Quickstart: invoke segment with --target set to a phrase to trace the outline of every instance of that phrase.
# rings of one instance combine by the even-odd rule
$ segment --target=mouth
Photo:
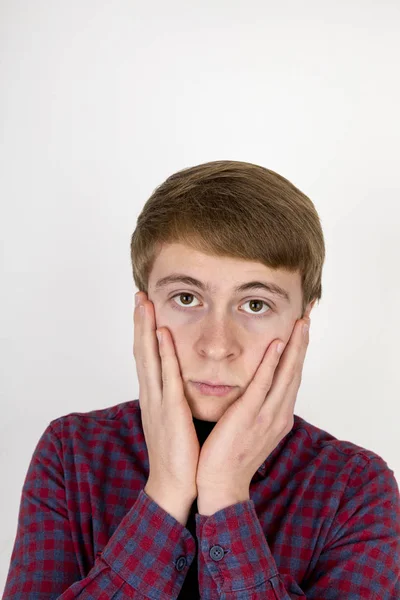
[[[237,386],[214,385],[210,385],[206,383],[202,382],[197,382],[193,381],[192,383],[198,391],[204,395],[224,396],[231,392]]]

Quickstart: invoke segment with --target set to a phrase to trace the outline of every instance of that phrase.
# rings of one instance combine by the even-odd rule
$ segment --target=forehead
[[[149,277],[149,289],[157,293],[156,284],[162,279],[173,274],[183,274],[199,280],[207,287],[206,291],[213,295],[220,293],[233,293],[234,288],[251,281],[259,281],[274,284],[288,293],[292,300],[296,300],[301,294],[301,277],[299,272],[290,272],[283,269],[271,269],[261,263],[229,257],[222,257],[205,254],[183,244],[164,244],[156,258]],[[158,294],[167,287],[163,286],[158,290]]]

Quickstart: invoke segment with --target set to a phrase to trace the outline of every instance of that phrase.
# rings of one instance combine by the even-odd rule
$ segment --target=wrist
[[[242,502],[250,500],[249,490],[241,492],[237,491],[208,491],[199,489],[197,504],[198,508],[198,512],[200,515],[209,516],[229,506]]]
[[[157,488],[146,484],[143,490],[147,496],[167,513],[184,526],[186,526],[194,499],[179,493],[179,492]]]
[[[197,497],[197,488],[196,491],[185,489],[180,489],[176,487],[172,487],[166,484],[159,482],[153,481],[149,478],[144,488],[145,493],[150,496],[154,495],[158,497],[163,496],[163,497],[175,499],[178,498],[186,503],[190,502],[192,504]]]

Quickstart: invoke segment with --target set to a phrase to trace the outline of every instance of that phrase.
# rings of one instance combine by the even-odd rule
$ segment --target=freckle
[[[239,464],[242,463],[242,462],[245,457],[246,453],[244,452],[242,453],[240,453],[238,457],[238,460]]]

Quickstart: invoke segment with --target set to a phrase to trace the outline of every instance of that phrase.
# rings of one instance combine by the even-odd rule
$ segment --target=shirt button
[[[224,556],[224,551],[222,547],[218,545],[214,545],[210,550],[210,557],[215,561],[220,561]]]
[[[180,556],[182,557],[179,557],[175,564],[176,565],[176,569],[179,571],[183,570],[187,563],[186,558],[185,556]]]

